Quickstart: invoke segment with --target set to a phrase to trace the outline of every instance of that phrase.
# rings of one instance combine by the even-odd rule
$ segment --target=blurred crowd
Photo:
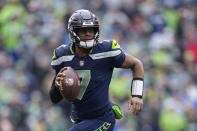
[[[48,93],[55,73],[52,69],[50,65],[52,53],[55,48],[62,44],[68,44],[70,41],[68,35],[67,26],[68,20],[73,11],[83,8],[88,9],[97,15],[100,21],[100,39],[115,39],[124,51],[137,57],[144,63],[145,73],[144,98],[144,108],[138,117],[133,118],[127,108],[127,103],[130,96],[130,88],[132,77],[132,72],[128,69],[115,69],[112,81],[110,85],[111,99],[120,106],[124,114],[124,119],[118,120],[114,131],[197,131],[197,12],[197,0],[71,0],[6,0],[0,2],[0,131],[62,131],[73,125],[69,119],[70,107],[71,105],[65,100],[54,106],[50,101]]]

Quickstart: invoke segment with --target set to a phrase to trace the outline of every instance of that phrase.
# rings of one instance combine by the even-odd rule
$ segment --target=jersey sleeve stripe
[[[109,57],[113,57],[118,55],[121,54],[121,50],[114,50],[116,51],[111,51],[105,52],[94,54],[90,54],[90,56],[93,60],[105,58]]]
[[[71,56],[63,56],[57,59],[52,61],[51,64],[53,66],[59,65],[63,62],[70,61],[74,58],[74,55],[69,55]]]

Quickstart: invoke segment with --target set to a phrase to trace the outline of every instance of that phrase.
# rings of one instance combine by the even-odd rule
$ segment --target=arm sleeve
[[[56,66],[52,65],[52,68],[55,70],[56,74],[53,80],[51,88],[49,92],[50,98],[53,104],[54,103],[55,104],[62,100],[63,97],[62,96],[60,92],[58,87],[55,86],[55,80],[56,76],[59,71],[61,67],[60,68],[61,64],[60,66]],[[58,58],[56,51],[57,50],[54,50],[52,60],[54,60]]]
[[[51,88],[49,92],[50,97],[51,101],[55,104],[62,100],[63,98],[59,90],[60,89],[56,87],[55,84],[55,77],[54,80],[53,80]]]

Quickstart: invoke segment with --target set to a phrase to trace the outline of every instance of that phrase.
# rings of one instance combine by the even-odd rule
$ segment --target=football
[[[63,80],[62,83],[62,89],[61,87],[60,91],[63,97],[67,99],[67,100],[71,102],[72,101],[77,97],[80,91],[80,80],[77,72],[71,67],[66,67],[66,68],[62,73],[66,75]]]

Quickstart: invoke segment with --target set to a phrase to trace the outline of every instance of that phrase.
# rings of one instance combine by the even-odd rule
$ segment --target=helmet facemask
[[[99,37],[98,33],[98,29],[97,31],[95,27],[94,29],[94,33],[93,36],[88,37],[88,36],[82,40],[80,37],[79,33],[78,33],[81,28],[79,28],[75,31],[74,32],[75,37],[76,35],[77,41],[75,43],[79,45],[79,47],[85,48],[88,49],[93,47],[97,45],[98,41],[98,35]],[[92,26],[91,28],[93,28]]]

